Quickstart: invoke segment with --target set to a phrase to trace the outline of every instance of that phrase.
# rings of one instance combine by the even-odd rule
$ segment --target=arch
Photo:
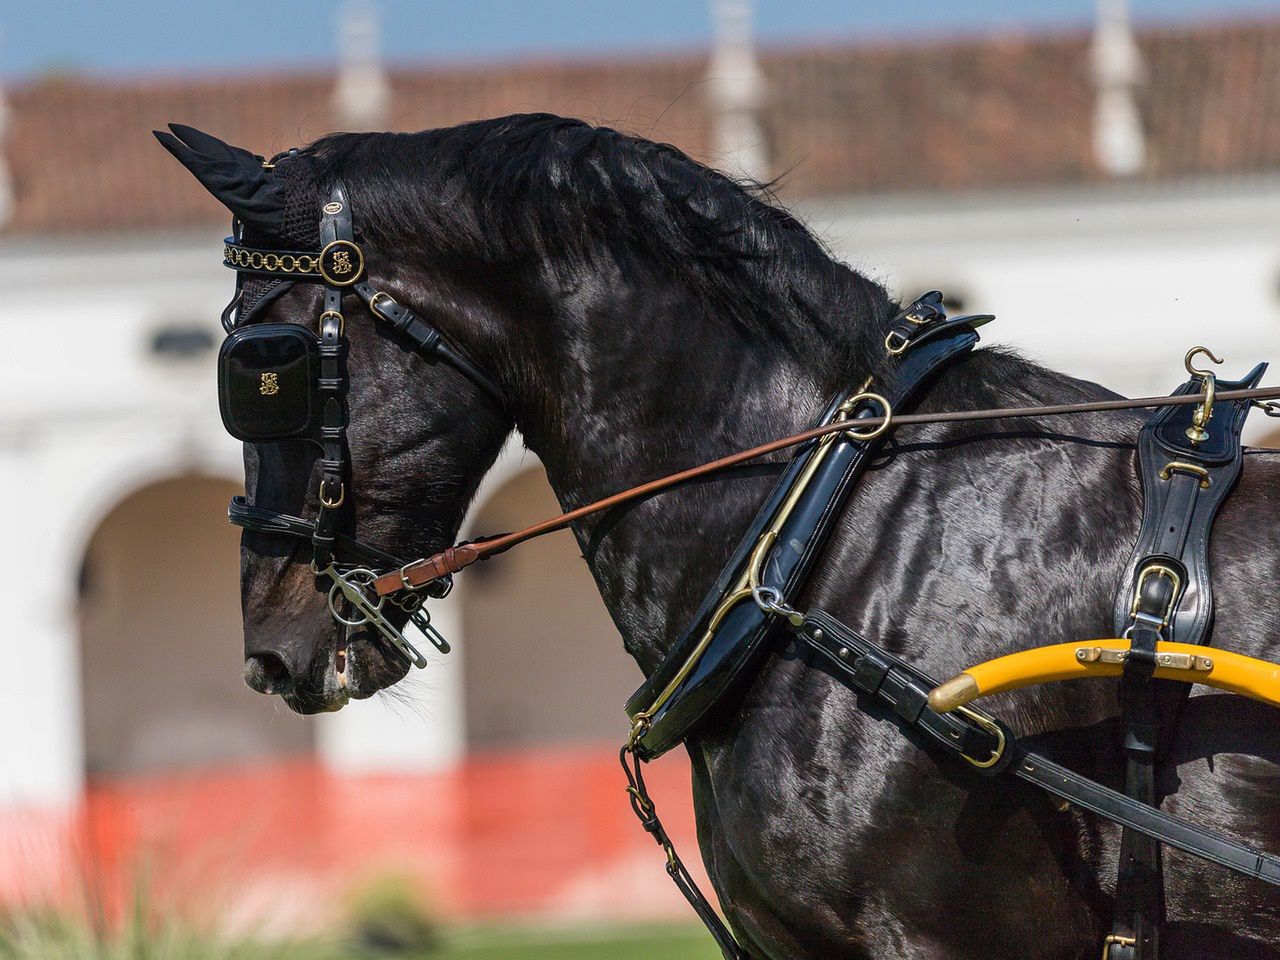
[[[461,621],[465,626],[463,690],[467,750],[485,750],[563,743],[612,741],[624,725],[621,705],[642,677],[634,662],[628,657],[572,535],[566,532],[531,542],[493,562],[470,568],[468,588],[461,596]],[[540,466],[527,467],[507,474],[472,514],[476,531],[514,529],[560,511]]]
[[[137,774],[313,752],[315,726],[247,690],[240,681],[242,636],[238,580],[238,531],[224,521],[225,502],[241,485],[213,475],[189,473],[150,483],[121,500],[102,519],[89,538],[78,572],[76,621],[80,639],[80,675],[85,769],[89,777]]]

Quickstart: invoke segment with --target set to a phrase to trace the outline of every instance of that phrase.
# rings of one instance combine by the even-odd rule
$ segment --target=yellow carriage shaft
[[[937,712],[944,713],[985,696],[1047,682],[1121,675],[1131,645],[1125,639],[1101,639],[1040,647],[1007,655],[972,667],[936,687],[929,696],[929,706]],[[1280,665],[1227,651],[1196,645],[1171,642],[1157,643],[1155,677],[1206,685],[1280,706]]]

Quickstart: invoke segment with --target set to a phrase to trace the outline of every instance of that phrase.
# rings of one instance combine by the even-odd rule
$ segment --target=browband
[[[362,299],[376,318],[388,323],[409,342],[412,349],[430,361],[438,359],[448,363],[486,392],[501,406],[505,407],[505,399],[497,383],[445,342],[439,331],[389,294],[374,288],[364,277],[365,262],[362,248],[352,239],[340,237],[329,242],[319,251],[285,251],[253,247],[242,244],[234,235],[224,241],[224,266],[242,273],[258,275],[284,281],[323,282],[332,292],[348,288]],[[272,299],[285,291],[281,289],[274,292]]]

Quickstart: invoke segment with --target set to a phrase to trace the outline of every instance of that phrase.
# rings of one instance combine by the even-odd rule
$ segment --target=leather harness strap
[[[1171,747],[1181,706],[1190,691],[1187,683],[1153,679],[1157,644],[1162,640],[1203,646],[1213,622],[1212,586],[1208,568],[1208,547],[1214,518],[1239,479],[1243,461],[1240,434],[1250,408],[1247,401],[1215,400],[1217,385],[1212,373],[1195,376],[1175,390],[1175,396],[1206,395],[1201,407],[1170,407],[1159,410],[1139,433],[1138,463],[1144,496],[1144,512],[1141,530],[1117,597],[1114,624],[1119,634],[1130,639],[1121,686],[1122,713],[1125,726],[1126,794],[1145,804],[1158,806],[1157,774]],[[1122,832],[1112,930],[1105,943],[1105,960],[1158,960],[1165,913],[1163,862],[1159,840],[1127,828]],[[1231,391],[1256,387],[1267,367],[1261,363],[1241,381],[1225,384]],[[1189,365],[1198,348],[1187,355]]]
[[[967,707],[964,714],[939,714],[926,708],[928,694],[937,684],[930,677],[864,638],[826,611],[814,610],[806,614],[800,626],[792,628],[794,635],[821,656],[839,679],[888,707],[906,727],[927,734],[931,743],[961,757],[984,775],[1010,773],[1056,796],[1140,834],[1258,880],[1280,886],[1280,858],[1252,850],[1242,844],[1105,787],[1019,745],[1013,733],[993,717]]]

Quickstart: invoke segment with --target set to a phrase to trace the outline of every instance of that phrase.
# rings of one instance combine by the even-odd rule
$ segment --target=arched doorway
[[[566,532],[533,541],[490,562],[472,566],[463,605],[465,632],[464,686],[467,748],[483,749],[616,740],[626,725],[622,704],[642,678],[637,666],[623,650],[622,641],[603,604],[573,536]],[[529,469],[512,478],[495,492],[477,514],[475,529],[486,531],[515,529],[560,511],[541,469]]]
[[[226,480],[189,475],[156,483],[134,493],[111,510],[91,537],[81,566],[78,606],[86,767],[91,777],[183,769],[312,751],[314,728],[276,702],[249,691],[241,682],[242,638],[238,576],[239,531],[225,521],[226,502],[239,488]]]

